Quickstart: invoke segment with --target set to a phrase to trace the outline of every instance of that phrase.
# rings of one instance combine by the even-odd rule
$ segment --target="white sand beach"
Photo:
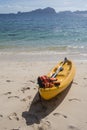
[[[37,77],[44,74],[47,74],[58,61],[58,60],[62,60],[64,58],[65,54],[61,55],[45,55],[47,54],[42,55],[38,55],[26,53],[13,53],[1,52],[0,55],[0,130],[87,130],[87,67],[87,62],[83,57],[81,58],[78,53],[78,55],[67,55],[67,59],[68,58],[74,61],[76,68],[76,74],[72,84],[63,92],[53,99],[49,101],[40,100],[38,94],[37,81]]]

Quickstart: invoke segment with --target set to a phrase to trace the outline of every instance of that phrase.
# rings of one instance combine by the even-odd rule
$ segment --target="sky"
[[[72,10],[70,11],[83,10],[87,10],[87,0],[0,0],[0,13],[17,13],[18,11],[25,12],[26,12],[40,8],[42,8],[42,9],[47,7],[51,7],[55,9],[57,11],[55,12],[63,11]]]

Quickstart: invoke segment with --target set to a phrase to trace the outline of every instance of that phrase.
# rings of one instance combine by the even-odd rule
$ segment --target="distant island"
[[[16,13],[20,15],[21,14],[54,14],[52,15],[56,14],[56,13],[55,9],[51,8],[52,7],[48,7],[43,9],[38,9],[28,12],[20,12]]]
[[[51,8],[52,7],[48,7],[43,9],[38,9],[28,12],[22,12],[20,11],[16,13],[2,14],[0,14],[1,15],[11,15],[24,16],[24,15],[29,16],[37,16],[35,15],[39,16],[37,15],[42,16],[48,16],[46,15],[52,16],[63,15],[72,16],[70,15],[77,16],[75,15],[80,16],[87,17],[87,11],[73,11],[75,12],[70,11],[66,11],[56,12],[55,9]]]

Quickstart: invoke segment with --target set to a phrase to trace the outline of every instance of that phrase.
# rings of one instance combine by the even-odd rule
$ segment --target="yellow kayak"
[[[40,87],[40,85],[38,89],[40,94],[40,95],[43,99],[47,100],[51,99],[60,93],[68,87],[73,80],[75,75],[75,67],[73,62],[69,60],[66,59],[65,61],[62,61],[57,64],[47,75],[47,77],[52,77],[52,76],[56,78],[60,84],[58,86],[54,84],[52,87],[46,87],[48,88]]]

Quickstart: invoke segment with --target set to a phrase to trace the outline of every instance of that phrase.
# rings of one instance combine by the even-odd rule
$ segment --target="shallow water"
[[[9,51],[17,51],[36,52],[43,52],[43,51],[55,53],[61,52],[65,52],[70,53],[70,52],[77,53],[81,53],[85,55],[85,54],[87,51],[87,18],[82,16],[83,17],[75,16],[71,16],[57,15],[52,17],[48,16],[49,17],[43,16],[30,16],[26,17],[26,15],[24,16],[18,16],[17,14],[15,15],[0,15],[0,50]]]

